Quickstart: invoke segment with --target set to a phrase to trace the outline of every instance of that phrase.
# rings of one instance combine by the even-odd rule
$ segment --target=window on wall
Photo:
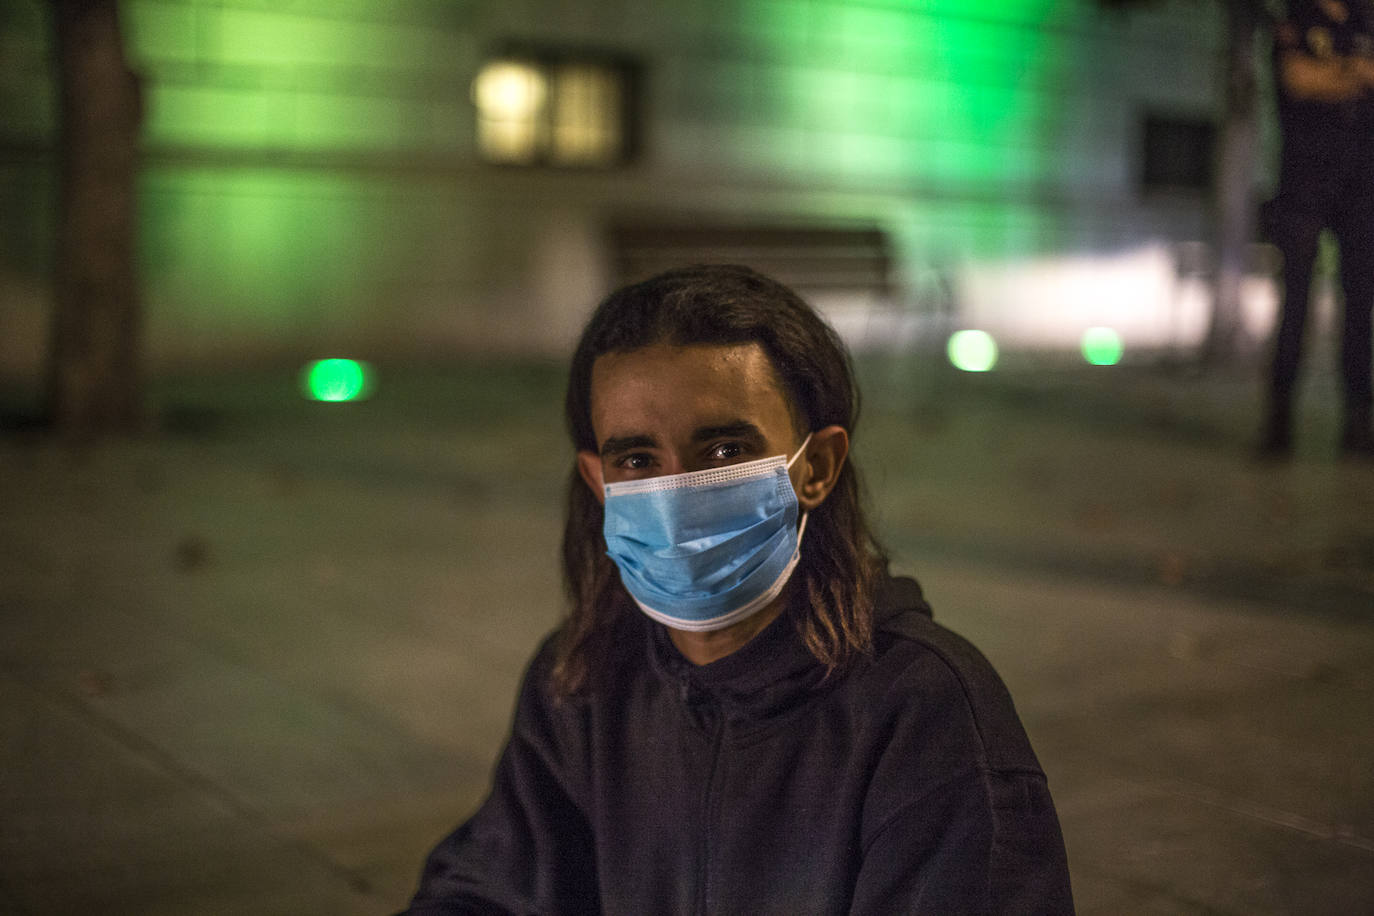
[[[476,109],[478,150],[488,162],[517,165],[547,165],[576,168],[607,168],[629,162],[635,151],[635,111],[637,100],[638,67],[631,61],[616,55],[546,51],[506,53],[494,56],[482,68],[471,86]]]
[[[1178,116],[1149,113],[1144,116],[1142,185],[1146,191],[1178,191],[1205,194],[1211,187],[1214,167],[1215,127],[1210,118]]]

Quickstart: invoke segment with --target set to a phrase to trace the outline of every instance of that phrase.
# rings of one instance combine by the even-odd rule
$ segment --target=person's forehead
[[[657,344],[635,350],[609,353],[597,358],[592,370],[591,405],[593,416],[611,411],[617,413],[640,406],[650,407],[663,401],[690,398],[721,407],[790,409],[789,401],[770,358],[760,343],[680,346]]]
[[[772,365],[763,346],[756,342],[728,344],[686,344],[655,343],[636,349],[609,352],[597,358],[593,366],[593,376],[610,374],[635,376],[640,375],[656,375],[666,372],[686,372],[694,374],[743,373],[772,372]]]

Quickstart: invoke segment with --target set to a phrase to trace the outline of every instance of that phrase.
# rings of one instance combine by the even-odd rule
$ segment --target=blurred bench
[[[641,280],[667,269],[693,264],[732,263],[747,265],[790,286],[806,298],[837,296],[884,301],[893,298],[893,262],[886,233],[875,227],[822,226],[655,223],[646,221],[614,224],[608,230],[608,248],[616,286]]]

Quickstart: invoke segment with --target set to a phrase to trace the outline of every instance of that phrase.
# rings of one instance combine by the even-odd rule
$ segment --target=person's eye
[[[646,453],[630,453],[617,460],[616,466],[622,469],[631,471],[646,470],[650,468],[652,464],[652,458]]]
[[[746,453],[744,448],[739,442],[722,442],[712,447],[710,451],[710,458],[713,460],[733,460],[741,457]]]

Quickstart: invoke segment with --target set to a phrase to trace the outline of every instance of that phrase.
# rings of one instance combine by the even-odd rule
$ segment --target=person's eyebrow
[[[745,420],[734,420],[722,424],[699,427],[693,431],[692,438],[693,442],[703,442],[718,438],[739,438],[761,443],[764,438],[762,432],[756,424]],[[610,437],[601,445],[599,452],[602,457],[608,457],[639,449],[659,448],[659,441],[651,435],[635,435]]]
[[[735,420],[728,423],[720,425],[700,427],[693,431],[693,441],[701,442],[717,438],[740,438],[760,441],[764,439],[762,432],[754,423],[744,420]]]
[[[601,457],[607,457],[636,449],[657,448],[659,442],[651,435],[632,435],[621,437],[610,437],[601,445],[600,452]]]

